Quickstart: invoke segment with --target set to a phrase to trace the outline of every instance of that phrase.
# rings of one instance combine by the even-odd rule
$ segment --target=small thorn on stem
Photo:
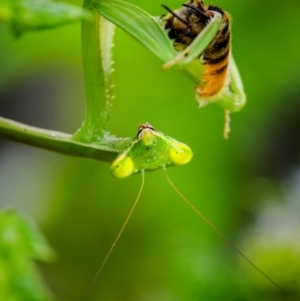
[[[229,139],[229,134],[231,130],[230,127],[230,120],[231,122],[230,115],[230,111],[226,109],[225,110],[225,120],[224,129],[223,136],[225,139]]]

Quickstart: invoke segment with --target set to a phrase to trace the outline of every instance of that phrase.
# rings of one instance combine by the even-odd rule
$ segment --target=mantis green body
[[[110,171],[113,177],[118,178],[126,178],[133,174],[139,173],[143,173],[146,171],[151,171],[162,168],[163,169],[170,166],[181,165],[187,164],[191,159],[193,155],[192,151],[187,145],[177,141],[174,139],[156,131],[148,122],[139,126],[137,135],[128,149],[127,149],[116,158],[110,167]]]
[[[163,69],[174,67],[181,71],[188,76],[198,85],[203,75],[203,63],[199,58],[216,36],[221,27],[222,19],[220,13],[215,13],[208,23],[188,47],[179,52],[174,49],[172,40],[168,37],[167,30],[163,29],[161,18],[153,17],[146,12],[135,6],[120,0],[95,0],[94,7],[101,15],[111,22],[122,28],[160,58],[164,62]],[[138,173],[142,174],[142,184],[136,199],[124,223],[109,250],[84,298],[86,300],[97,279],[106,263],[128,222],[141,195],[144,185],[144,172],[160,169],[164,170],[168,167],[187,164],[193,156],[191,149],[186,145],[156,131],[149,123],[140,125],[137,134],[129,146],[121,152],[113,162],[110,168],[111,175],[116,178],[122,179]],[[246,99],[241,78],[233,58],[230,52],[228,84],[224,93],[220,93],[219,98],[213,100],[225,109],[226,119],[224,134],[225,138],[229,131],[229,113],[239,111],[246,104]],[[263,276],[277,287],[282,288],[276,283],[250,260],[180,192],[170,179],[166,173],[167,180],[178,194],[206,224],[210,227],[232,248]]]
[[[119,179],[126,178],[134,174],[140,173],[142,176],[142,183],[139,192],[131,209],[127,217],[103,261],[85,295],[83,301],[87,300],[90,293],[110,256],[125,228],[140,198],[144,185],[144,175],[145,171],[153,171],[159,169],[165,169],[170,166],[183,165],[189,163],[193,155],[191,149],[186,145],[155,130],[148,122],[139,126],[137,135],[132,141],[131,145],[123,152],[118,155],[111,165],[110,170],[112,176]],[[210,227],[233,249],[251,265],[255,269],[262,275],[272,283],[279,288],[282,288],[276,283],[250,260],[200,211],[183,195],[171,180],[165,171],[167,180],[176,192],[205,223]]]
[[[133,212],[143,190],[144,184],[144,172],[159,169],[166,169],[166,167],[187,164],[191,159],[193,155],[192,151],[187,145],[156,131],[148,122],[139,126],[137,135],[132,141],[131,145],[114,160],[110,168],[111,175],[116,178],[122,179],[138,173],[142,173],[142,183],[137,197],[128,215],[115,240],[111,246],[104,260],[98,270],[90,286],[87,291],[83,300],[86,301],[96,281],[103,269],[108,259],[124,230]]]

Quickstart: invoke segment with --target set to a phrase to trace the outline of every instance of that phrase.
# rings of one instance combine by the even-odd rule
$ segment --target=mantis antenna
[[[107,254],[99,268],[93,280],[84,297],[83,301],[86,301],[89,295],[104,267],[123,232],[140,198],[144,185],[144,175],[145,171],[152,171],[161,168],[164,170],[167,180],[176,192],[208,226],[212,228],[220,237],[258,272],[279,289],[286,290],[274,281],[241,252],[222,232],[199,211],[181,192],[170,179],[166,171],[167,167],[187,164],[191,159],[193,154],[190,148],[184,144],[155,130],[149,123],[139,125],[137,136],[132,139],[131,145],[125,150],[119,154],[112,164],[110,168],[111,175],[116,178],[127,178],[133,174],[142,173],[142,181],[140,189],[133,205],[117,236],[111,246]]]
[[[116,238],[110,248],[104,260],[103,261],[94,277],[94,278],[84,297],[83,301],[86,301],[98,278],[102,271],[112,252],[116,245],[126,226],[138,202],[140,198],[144,185],[144,173],[141,173],[142,177],[142,181],[140,189],[133,205],[129,213]]]
[[[144,185],[144,175],[145,171],[151,171],[160,168],[165,168],[166,165],[170,166],[187,164],[192,159],[192,151],[188,146],[158,132],[148,123],[148,122],[139,126],[137,135],[132,141],[131,145],[125,150],[119,154],[112,164],[110,168],[111,175],[116,178],[126,178],[133,174],[142,173],[142,181],[140,189],[136,199],[129,213],[116,238],[110,248],[105,258],[99,268],[93,280],[84,297],[83,301],[86,301],[90,293],[110,256],[124,230],[134,210],[142,192]]]
[[[195,207],[181,192],[170,179],[166,171],[167,170],[164,170],[167,180],[176,192],[191,208],[197,215],[201,217],[201,219],[217,233],[224,241],[242,257],[256,270],[274,285],[280,289],[284,290],[285,292],[285,289],[279,285],[274,281],[258,267],[247,257],[225,236],[222,232]]]

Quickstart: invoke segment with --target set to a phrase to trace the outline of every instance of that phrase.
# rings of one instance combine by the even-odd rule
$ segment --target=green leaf
[[[174,49],[171,41],[161,27],[156,18],[139,8],[131,4],[118,0],[96,0],[94,4],[95,9],[103,16],[111,22],[122,28],[141,43],[164,62],[171,60],[177,53]]]
[[[16,35],[19,35],[27,31],[45,29],[67,24],[71,22],[77,21],[83,18],[87,19],[91,18],[90,14],[85,10],[80,7],[66,3],[60,2],[37,0],[2,0],[0,3],[0,20],[6,21],[10,23]]]
[[[0,300],[17,300],[40,301],[51,300],[50,294],[43,284],[37,271],[31,260],[49,261],[53,259],[54,253],[45,240],[33,222],[29,220],[13,210],[0,211],[0,296]]]

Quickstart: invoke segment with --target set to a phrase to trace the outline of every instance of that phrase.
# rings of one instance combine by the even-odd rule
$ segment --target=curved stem
[[[95,143],[89,144],[79,142],[72,139],[72,135],[60,132],[42,129],[33,127],[1,117],[0,118],[0,138],[25,144],[73,156],[84,157],[90,158],[107,162],[112,162],[116,156],[118,151],[118,147],[125,139],[118,139],[110,138],[111,147],[104,145],[100,145]]]
[[[86,110],[85,119],[80,129],[73,135],[37,128],[30,126],[4,118],[0,118],[0,138],[38,147],[64,154],[75,156],[91,158],[107,162],[112,162],[118,152],[123,151],[128,145],[130,139],[122,138],[117,138],[109,134],[105,129],[111,105],[110,100],[107,99],[105,83],[105,73],[103,69],[103,62],[100,44],[100,17],[98,13],[94,8],[93,0],[84,0],[83,7],[91,18],[82,18],[82,50],[86,95]],[[114,32],[108,31],[108,39]],[[3,18],[4,12],[1,12],[0,17]]]
[[[86,110],[85,119],[81,128],[74,136],[75,139],[86,142],[102,141],[104,134],[104,132],[108,117],[108,111],[105,92],[105,77],[103,69],[100,45],[100,33],[99,29],[100,23],[100,16],[93,7],[92,0],[85,0],[83,6],[86,10],[90,11],[93,16],[92,22],[82,19],[82,53],[86,95]]]

